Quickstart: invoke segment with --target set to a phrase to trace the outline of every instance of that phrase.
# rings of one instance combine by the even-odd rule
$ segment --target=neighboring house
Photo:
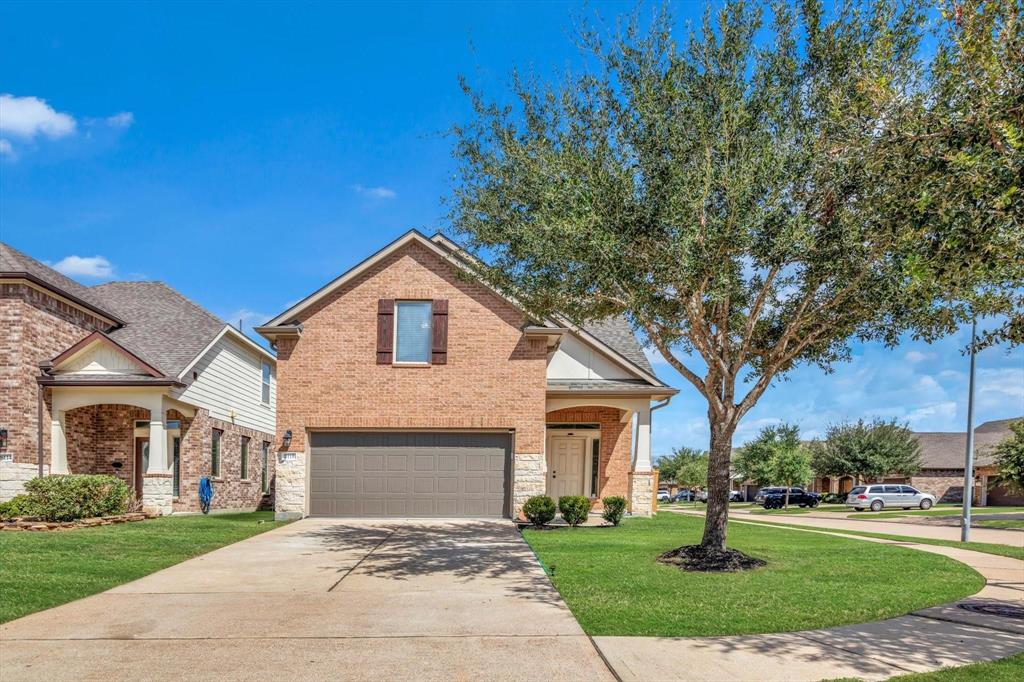
[[[533,320],[511,300],[464,273],[469,256],[440,234],[429,238],[413,230],[257,329],[277,349],[280,385],[277,424],[280,445],[275,506],[280,517],[311,515],[383,517],[514,516],[530,495],[586,495],[596,502],[608,495],[626,496],[635,515],[651,514],[654,482],[650,450],[652,401],[666,401],[678,391],[658,380],[627,322],[619,317],[579,327],[565,319]]]
[[[966,448],[966,432],[922,432],[915,434],[921,447],[922,471],[908,478],[898,473],[868,482],[903,483],[936,496],[940,502],[963,502],[964,468]],[[994,484],[990,479],[995,473],[994,458],[991,452],[995,445],[1011,435],[1009,424],[1022,418],[984,422],[975,429],[974,447],[975,485],[972,498],[978,506],[1024,504],[1024,497],[1012,494],[1007,490]],[[815,479],[813,488],[819,492],[847,493],[856,484],[852,476],[838,477],[823,477]]]
[[[163,513],[198,510],[198,481],[203,476],[213,476],[215,509],[250,509],[271,504],[273,499],[276,363],[273,355],[230,326],[160,282],[113,282],[89,287],[80,284],[7,245],[0,243],[0,386],[0,500],[22,493],[25,481],[40,475],[64,473],[112,474],[125,480],[145,506]]]

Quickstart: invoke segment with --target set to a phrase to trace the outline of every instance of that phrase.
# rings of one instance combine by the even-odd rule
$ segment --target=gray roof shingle
[[[659,391],[655,388],[652,392],[652,384],[642,379],[556,379],[547,381],[548,391],[573,392],[602,392],[617,393],[640,392],[644,391],[657,393],[662,391],[668,393],[676,393],[678,390],[665,387]]]
[[[177,377],[185,368],[225,327],[226,323],[161,282],[151,281],[129,281],[125,282],[112,282],[91,287],[91,291],[128,322],[124,326],[111,332],[110,337],[169,376]]]
[[[591,321],[584,324],[582,328],[649,374],[654,375],[654,371],[630,324],[624,316],[612,316],[601,320]]]
[[[924,469],[964,469],[966,446],[966,432],[920,432],[915,435],[921,447],[922,463]],[[975,466],[984,466],[992,464],[994,459],[991,453],[992,448],[1010,434],[1009,424],[1024,417],[1013,419],[997,420],[986,422],[976,427],[974,440],[975,450],[974,456]]]
[[[0,242],[0,274],[24,273],[32,277],[54,290],[80,302],[96,312],[119,321],[117,314],[108,308],[103,300],[95,294],[94,288],[83,285],[67,277],[41,262],[15,249],[6,243]]]

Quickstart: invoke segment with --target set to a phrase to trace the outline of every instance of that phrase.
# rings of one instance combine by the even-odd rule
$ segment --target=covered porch
[[[581,495],[589,497],[595,509],[600,509],[602,497],[621,496],[628,501],[630,513],[640,516],[649,516],[653,513],[655,476],[651,460],[651,397],[631,395],[554,395],[548,394],[546,409],[545,457],[546,461],[545,494],[555,499],[567,495]]]
[[[142,505],[162,514],[171,514],[175,500],[180,493],[182,444],[195,413],[194,408],[169,397],[165,386],[68,385],[57,381],[48,384],[50,423],[49,465],[51,474],[104,474],[118,476],[131,488]]]

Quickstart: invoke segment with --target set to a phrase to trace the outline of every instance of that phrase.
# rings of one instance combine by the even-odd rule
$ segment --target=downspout
[[[37,383],[37,455],[38,477],[43,477],[44,473],[44,457],[43,434],[43,394],[44,388],[42,384]]]

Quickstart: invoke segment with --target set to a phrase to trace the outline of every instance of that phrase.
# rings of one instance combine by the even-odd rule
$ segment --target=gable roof
[[[226,323],[161,282],[155,281],[128,281],[102,284],[91,288],[105,303],[128,321],[125,326],[110,332],[109,337],[146,360],[168,376],[176,377],[227,327]]]
[[[127,358],[145,372],[149,377],[164,377],[165,375],[151,364],[130,350],[119,344],[106,334],[96,331],[62,352],[50,361],[49,365],[55,370],[63,363],[94,344],[101,344],[106,345]]]
[[[304,311],[385,258],[411,243],[418,243],[448,261],[456,268],[466,269],[466,262],[474,258],[440,232],[430,239],[417,230],[411,230],[368,257],[255,330],[269,338],[272,333],[271,327],[294,329],[297,318]],[[567,326],[587,341],[655,386],[667,387],[655,374],[627,320],[620,316],[613,316],[599,321],[589,322],[582,326],[573,324],[569,320],[545,321],[545,326],[554,327]],[[524,312],[522,307],[515,299],[489,286],[492,292]]]
[[[95,294],[94,288],[85,286],[69,278],[50,267],[3,242],[0,242],[0,276],[26,279],[67,299],[116,324],[124,323],[116,313],[110,309],[100,297]]]

